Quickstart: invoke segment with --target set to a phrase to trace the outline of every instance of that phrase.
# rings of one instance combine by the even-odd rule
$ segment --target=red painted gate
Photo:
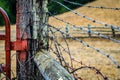
[[[14,42],[11,42],[10,33],[11,33],[10,30],[10,21],[8,16],[6,12],[0,7],[0,13],[4,19],[5,23],[5,34],[0,34],[0,40],[5,40],[5,63],[4,67],[1,63],[0,68],[0,73],[5,72],[7,77],[6,76],[6,80],[11,80],[11,50],[22,51],[23,52],[27,50],[27,40],[18,40]],[[21,58],[24,56],[20,56]]]

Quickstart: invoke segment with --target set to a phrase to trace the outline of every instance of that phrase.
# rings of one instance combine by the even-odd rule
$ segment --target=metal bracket
[[[18,40],[14,42],[11,42],[11,50],[23,51],[27,51],[28,49],[28,47],[27,40]]]

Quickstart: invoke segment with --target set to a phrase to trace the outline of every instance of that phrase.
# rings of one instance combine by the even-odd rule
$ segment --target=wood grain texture
[[[60,65],[49,53],[49,52],[43,50],[39,52],[38,52],[35,57],[34,60],[41,73],[45,79],[46,80],[74,80],[74,78]]]

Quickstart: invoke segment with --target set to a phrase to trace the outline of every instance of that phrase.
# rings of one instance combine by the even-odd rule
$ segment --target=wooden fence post
[[[33,25],[32,23],[33,29],[32,28],[33,32],[33,38],[32,36],[33,42],[31,42],[32,44],[32,49],[33,47],[32,53],[33,55],[37,54],[38,51],[42,49],[47,50],[48,50],[48,39],[49,41],[48,36],[48,27],[46,25],[48,22],[48,16],[47,12],[48,12],[47,6],[48,2],[47,0],[38,0],[40,1],[36,0],[33,0],[33,6],[32,7],[33,11],[32,9],[33,14],[32,12],[33,16]],[[32,67],[34,67],[34,73],[36,76],[37,80],[44,80],[44,78],[43,78],[41,73],[40,70],[37,69],[39,69],[36,65]],[[33,63],[36,64],[36,62]]]
[[[48,51],[42,50],[41,51],[37,53],[34,59],[34,60],[37,65],[37,66],[45,79],[46,80],[75,80],[61,65],[50,55]]]
[[[20,80],[56,80],[74,80],[74,78],[59,64],[58,64],[56,60],[52,58],[49,54],[46,54],[49,46],[48,41],[49,41],[48,34],[48,26],[46,25],[48,22],[48,13],[47,15],[48,10],[47,8],[48,0],[17,0],[17,20],[16,18],[17,24],[17,39],[20,40],[24,39],[28,41],[28,51],[25,52],[17,51],[17,79]],[[20,57],[23,56],[22,58]]]
[[[31,34],[30,30],[31,26],[30,25],[32,20],[31,9],[32,4],[32,0],[16,0],[17,2],[16,8],[17,10],[16,25],[17,27],[16,28],[17,40],[27,40],[27,41],[28,43],[28,47],[30,44],[29,45],[30,41],[28,41],[30,38],[31,40]],[[32,74],[31,69],[31,60],[29,60],[31,57],[32,56],[30,51],[17,51],[17,55],[16,53],[17,57],[16,56],[17,60],[16,58],[17,64],[17,71],[16,69],[17,73],[16,71],[17,75],[17,80],[31,80],[31,76],[30,75]]]
[[[33,20],[37,22],[32,25],[35,27],[36,27],[33,31],[35,30],[35,32],[33,32],[34,36],[34,39],[37,39],[37,43],[36,48],[37,46],[37,52],[35,54],[34,61],[39,72],[41,73],[45,80],[74,80],[74,78],[59,64],[58,63],[52,56],[51,57],[48,51],[47,52],[49,44],[48,43],[49,40],[48,35],[48,26],[46,25],[48,22],[48,13],[47,15],[48,10],[47,8],[48,0],[34,0],[33,2],[34,8],[33,10],[35,11]],[[38,74],[37,78],[41,77]],[[37,29],[37,34],[36,32]]]

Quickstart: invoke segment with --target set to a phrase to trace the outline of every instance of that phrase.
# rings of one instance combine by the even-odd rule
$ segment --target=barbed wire
[[[92,46],[91,46],[82,40],[79,39],[75,37],[73,37],[69,35],[71,38],[72,39],[76,41],[77,41],[85,46],[90,48],[103,55],[113,62],[114,65],[118,68],[120,68],[120,66],[117,61],[113,58],[107,53],[103,52],[103,51]],[[48,24],[45,24],[52,28],[57,30],[58,31],[62,33],[60,34],[66,34],[64,35],[68,34],[64,32],[59,29],[58,29],[55,27]]]
[[[89,33],[97,35],[102,38],[103,38],[113,41],[117,43],[120,43],[120,40],[117,40],[109,36],[101,34],[101,33],[93,31],[85,30],[84,27],[79,27],[81,26],[77,27],[77,26],[63,20],[54,16],[49,12],[50,16],[51,14],[54,19],[55,17],[55,19],[67,24],[71,25],[75,28],[78,28],[83,31]],[[60,27],[60,29],[61,29],[61,28]]]
[[[72,58],[70,50],[69,45],[66,39],[66,36],[62,35],[64,34],[61,34],[65,43],[67,47],[67,52],[70,58],[71,61],[72,59]],[[66,49],[59,43],[58,42],[59,47],[60,45],[64,52]],[[71,66],[73,66],[72,60],[71,62]],[[54,34],[54,33],[53,32],[53,34]]]
[[[108,80],[108,78],[103,75],[99,70],[94,67],[84,65],[84,67],[82,63],[82,66],[78,68],[73,68],[75,67],[71,66],[68,64],[67,66],[63,65],[62,66],[66,68],[66,67],[71,69],[71,71],[72,72],[68,71],[75,76],[73,77],[77,79],[84,80],[79,76],[78,76],[77,72],[76,74],[77,71],[82,69],[87,68],[96,72],[96,74],[100,75],[104,80]],[[58,44],[59,47],[60,45],[63,50],[64,51],[68,53],[69,53],[68,50],[65,49],[61,44],[57,42],[57,45]],[[53,53],[57,54],[59,53],[55,51],[51,48],[49,49],[51,49]],[[61,59],[59,58],[64,56],[61,55],[60,56],[59,54],[58,59]],[[54,43],[55,42],[57,41],[55,41],[53,39],[56,39],[54,38],[50,38],[53,40]],[[73,60],[73,58],[69,58],[73,61],[72,62],[76,59]],[[65,60],[64,58],[63,61]],[[71,55],[71,54],[70,53],[70,55]],[[70,57],[70,56],[69,55],[69,57]],[[68,69],[67,68],[67,70],[68,70]]]
[[[78,68],[75,68],[72,66],[67,65],[67,68],[68,66],[71,70],[71,72],[69,73],[73,74],[76,79],[84,80],[80,77],[79,78],[77,72],[76,74],[77,71],[82,69],[87,68],[96,72],[96,74],[100,75],[104,80],[108,80],[108,78],[102,74],[99,70],[94,67],[89,66],[85,65],[82,64],[84,63],[80,63],[82,66]],[[62,50],[68,53],[70,53],[64,48],[63,47],[63,46],[57,42],[58,46],[62,46],[60,47],[64,49]],[[73,58],[69,58],[73,61],[72,62],[76,60]],[[53,52],[57,54],[58,53],[52,50]],[[52,40],[54,39],[56,38],[52,38]],[[60,57],[61,56],[57,57],[60,58]],[[54,40],[54,42],[55,42],[55,41]],[[50,47],[50,49],[51,49],[51,48]],[[77,62],[78,62],[78,61],[77,60]],[[65,67],[65,66],[64,65],[64,67]]]
[[[120,8],[113,8],[102,6],[96,6],[86,5],[79,3],[66,0],[62,0],[64,1],[71,4],[84,7],[93,8],[105,9],[116,10],[120,10]]]
[[[112,61],[119,69],[120,65],[119,66],[117,62],[116,64],[116,61],[111,57],[109,57],[111,56],[107,54],[100,50],[88,45],[89,44],[83,43],[83,41],[80,42],[84,44],[84,45],[93,49],[96,51],[101,53],[111,60],[112,60]],[[95,34],[103,38],[105,38],[113,41],[119,43],[120,41],[105,35],[101,34],[97,32],[93,32],[93,31],[90,33]],[[54,16],[51,16],[58,20],[71,25],[76,28],[80,28],[80,30],[87,32],[89,32],[89,30],[82,30],[85,28],[81,27],[77,27],[74,25],[70,23],[58,18]],[[79,40],[76,38],[71,38],[74,39]],[[60,29],[58,30],[57,28],[58,32]],[[51,14],[50,11],[49,13]],[[67,32],[66,34],[68,34]]]
[[[109,24],[99,21],[96,20],[92,18],[89,18],[89,17],[77,12],[78,11],[75,11],[71,9],[65,5],[61,3],[56,0],[51,0],[54,2],[62,6],[76,15],[80,16],[81,17],[91,21],[91,22],[103,25],[108,28],[112,28],[117,30],[120,31],[120,27],[118,26],[113,25]]]
[[[109,80],[108,77],[104,76],[101,72],[101,71],[94,67],[83,64],[82,61],[78,61],[74,58],[71,59],[76,62],[81,65],[82,65],[82,66],[73,70],[72,72],[79,70],[79,69],[88,68],[93,70],[97,72],[95,73],[98,74],[103,77],[104,80]]]
[[[95,71],[95,73],[99,75],[105,80],[109,80],[108,77],[104,76],[99,70],[94,67],[90,66],[82,66],[80,67],[75,69],[70,73],[73,73],[79,71],[79,70],[88,68],[89,69]]]
[[[74,28],[77,28],[78,30],[78,28],[84,32],[86,32],[90,34],[94,34],[99,36],[98,37],[104,38],[112,41],[118,43],[120,43],[120,40],[117,40],[109,36],[101,34],[101,33],[94,31],[90,30],[92,31],[88,30],[84,30],[84,28],[82,27],[78,27],[74,26]]]
[[[25,72],[23,75],[28,73],[26,73],[25,65],[26,65],[26,63],[27,63],[34,58],[35,55],[33,55],[31,57],[30,56],[28,60],[24,62],[24,63],[20,62],[20,60],[17,58],[17,60],[20,66],[20,68],[22,71],[21,71],[18,73],[18,75],[23,73],[23,72]],[[63,48],[63,50],[70,54],[69,49],[67,50],[54,39],[54,42],[56,46],[56,49],[57,49],[57,54],[63,57],[61,54],[60,50],[61,51],[58,46],[61,46],[61,48]],[[24,33],[27,27],[28,27],[30,24],[34,22],[31,22],[23,29],[23,31],[22,31],[23,33],[21,33],[22,35],[21,35],[21,38],[23,38]],[[75,73],[79,69],[76,69],[72,72],[71,73]],[[89,47],[89,45],[82,42],[81,43],[83,43],[85,46]],[[65,59],[62,58],[61,60],[63,60],[65,62]],[[65,63],[68,68],[68,65]],[[109,56],[109,55],[106,55],[106,56]],[[75,38],[72,38],[75,39]],[[65,34],[67,34],[65,33]],[[35,21],[34,21],[35,22]],[[60,29],[59,29],[60,30]],[[57,30],[58,31],[58,30]],[[61,31],[60,31],[61,32]],[[63,35],[63,34],[62,34]],[[58,48],[57,47],[58,47]],[[99,51],[98,51],[99,52]],[[59,53],[59,54],[58,53]],[[72,60],[72,59],[71,59]],[[88,67],[89,68],[89,67]],[[32,75],[31,75],[32,76]],[[24,76],[23,77],[24,77]]]
[[[52,30],[50,29],[51,34],[52,32],[53,39],[51,40],[53,40],[56,51],[53,52],[56,53],[57,57],[58,57],[60,62],[62,65],[63,67],[64,65],[66,69],[70,72],[68,68],[69,68],[66,61],[65,60],[62,54],[61,47],[60,49],[61,44],[57,41],[56,37]],[[68,47],[68,43],[66,43],[69,53],[68,51],[68,54],[71,61],[71,55]],[[73,66],[72,60],[71,62],[71,66]],[[62,64],[62,60],[64,63],[65,64]],[[62,48],[64,49],[63,46]],[[66,41],[65,40],[65,42],[66,42]],[[53,51],[53,50],[52,49],[52,51]]]

